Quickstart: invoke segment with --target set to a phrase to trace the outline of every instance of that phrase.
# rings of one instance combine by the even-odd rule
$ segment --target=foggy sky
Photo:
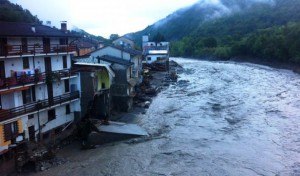
[[[47,21],[51,21],[52,26],[60,27],[60,21],[68,21],[68,28],[71,29],[75,26],[88,32],[95,35],[99,35],[108,38],[110,34],[116,34],[123,35],[130,32],[135,32],[143,29],[179,9],[196,3],[199,0],[123,0],[110,0],[106,1],[92,0],[77,1],[71,0],[10,0],[10,2],[19,4],[24,8],[30,10],[33,15],[37,15],[39,19],[45,23]],[[210,0],[213,2],[217,2],[220,0]]]

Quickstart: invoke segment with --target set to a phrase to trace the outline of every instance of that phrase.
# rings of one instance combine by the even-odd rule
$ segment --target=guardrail
[[[61,104],[75,99],[79,98],[79,91],[77,91],[69,93],[54,97],[52,99],[48,99],[40,100],[36,102],[25,104],[22,106],[17,107],[9,109],[4,109],[0,110],[0,122],[19,116],[29,113],[35,112],[45,108],[51,107],[52,106]]]
[[[15,56],[30,55],[45,54],[45,55],[49,54],[67,53],[76,51],[77,47],[77,45],[59,45],[61,44],[43,45],[38,44],[30,45],[12,45],[6,44],[8,45],[1,45],[0,48],[0,57]]]
[[[16,71],[14,76],[6,78],[0,78],[0,90],[3,89],[11,89],[14,87],[25,86],[29,84],[36,84],[40,82],[54,81],[63,78],[72,76],[76,74],[77,73],[73,72],[69,69],[66,69],[62,70],[54,71],[50,73],[35,71],[35,73],[33,74],[23,73],[18,76],[16,75]]]

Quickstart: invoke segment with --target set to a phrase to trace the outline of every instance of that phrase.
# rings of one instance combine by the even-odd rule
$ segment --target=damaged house
[[[110,89],[112,100],[112,108],[122,111],[128,111],[132,108],[133,98],[135,94],[135,89],[136,85],[140,83],[142,79],[142,74],[141,76],[142,71],[141,52],[130,48],[124,48],[117,46],[107,46],[93,52],[88,56],[84,58],[77,59],[79,62],[103,64],[109,65],[115,74],[115,77],[112,84]]]
[[[78,72],[80,76],[81,90],[81,112],[82,116],[88,115],[92,118],[103,120],[109,119],[110,113],[110,101],[111,103],[110,94],[110,88],[112,84],[112,81],[115,76],[114,72],[113,72],[109,66],[105,64],[76,62],[73,67],[74,71]]]
[[[0,122],[0,173],[8,173],[15,168],[16,158],[20,159],[19,155],[22,150],[23,144],[30,146],[34,149],[35,144],[42,143],[53,142],[56,138],[70,127],[73,121],[80,117],[80,86],[78,76],[71,72],[71,58],[76,50],[76,46],[72,44],[78,37],[70,33],[67,29],[67,24],[63,22],[60,29],[58,29],[38,24],[20,23],[0,22]],[[24,155],[23,159],[26,160],[30,158]]]

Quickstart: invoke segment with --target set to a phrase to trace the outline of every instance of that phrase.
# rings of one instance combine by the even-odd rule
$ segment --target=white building
[[[69,126],[76,118],[80,116],[80,107],[79,94],[80,86],[78,76],[71,72],[71,58],[77,48],[72,44],[77,38],[68,32],[66,23],[62,23],[62,29],[58,29],[47,26],[24,23],[18,23],[0,22],[0,120],[0,156],[8,152],[12,152],[20,142],[27,140],[32,142],[52,140]]]
[[[169,60],[169,42],[160,42],[156,43],[147,41],[149,40],[148,36],[143,36],[142,41],[143,50],[143,54],[144,58],[143,59],[143,63],[152,64],[150,63],[157,62],[165,62]]]

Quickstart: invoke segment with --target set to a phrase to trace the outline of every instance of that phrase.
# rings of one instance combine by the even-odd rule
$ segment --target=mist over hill
[[[140,31],[127,35],[140,44],[142,35],[147,35],[154,36],[158,33],[162,34],[167,41],[171,41],[171,52],[172,56],[179,56],[198,57],[211,56],[226,59],[238,56],[246,56],[260,58],[270,61],[276,61],[300,63],[300,51],[298,51],[300,47],[300,0],[206,0],[202,0],[192,6],[178,10],[172,14]]]
[[[212,29],[222,22],[227,22],[229,23],[225,30],[231,30],[234,26],[229,27],[229,25],[235,25],[234,23],[245,20],[249,23],[243,28],[247,28],[247,31],[252,31],[256,29],[255,25],[258,27],[263,23],[267,23],[262,26],[265,27],[269,27],[274,24],[269,22],[272,21],[279,24],[283,24],[295,18],[298,20],[299,15],[297,13],[298,8],[293,8],[293,3],[299,4],[299,2],[295,0],[218,0],[200,0],[199,2],[191,6],[179,10],[169,15],[165,18],[145,28],[144,30],[132,33],[126,35],[139,43],[142,35],[150,34],[152,36],[159,32],[165,36],[166,40],[171,41],[178,40],[188,35],[199,33],[202,35],[206,35],[206,33],[213,35],[216,32]],[[281,12],[286,10],[287,14]],[[252,24],[258,22],[258,25]],[[212,32],[208,32],[207,30],[212,30]],[[242,32],[246,31],[242,28]],[[291,11],[287,10],[291,8]],[[219,34],[217,30],[217,34]]]

